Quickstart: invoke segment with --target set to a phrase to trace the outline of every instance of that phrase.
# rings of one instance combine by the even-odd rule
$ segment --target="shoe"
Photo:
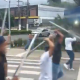
[[[75,71],[73,70],[76,70],[72,68],[68,70]]]
[[[69,69],[67,64],[64,64],[64,67],[67,69]]]

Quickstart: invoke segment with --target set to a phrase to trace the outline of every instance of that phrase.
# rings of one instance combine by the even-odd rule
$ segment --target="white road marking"
[[[19,61],[23,59],[17,59],[7,58],[7,60]],[[32,61],[39,62],[41,60],[37,60],[29,59],[24,60],[27,61]]]
[[[61,59],[65,60],[69,60],[71,58],[66,58],[62,57]],[[79,59],[80,61],[80,58],[75,58],[74,60],[78,61]]]
[[[41,73],[37,71],[29,71],[21,70],[20,73],[23,74],[28,74],[39,75]],[[8,73],[15,73],[16,70],[8,69]]]
[[[16,56],[20,57],[24,56],[24,54],[28,51],[26,50],[27,51],[17,54]],[[38,51],[42,51],[40,50],[35,50]]]
[[[25,78],[19,77],[19,80],[35,80],[32,78]],[[6,78],[13,79],[11,78],[13,77],[9,76]]]
[[[25,52],[17,54],[16,56],[22,57],[27,51],[25,51]]]
[[[40,69],[40,67],[34,66],[22,66],[22,68],[29,68],[36,69]],[[20,65],[13,65],[9,64],[8,67],[9,68],[16,68]]]
[[[14,58],[18,57],[16,58],[21,58],[21,56],[11,55],[7,55],[7,57],[16,57]],[[69,60],[70,58],[61,57],[61,59],[65,60]],[[80,58],[75,58],[76,61],[80,61]],[[8,59],[6,60],[15,60],[10,58],[11,59],[6,58]],[[38,60],[33,60],[34,61],[40,61]],[[35,56],[31,57],[34,58],[35,58]],[[21,60],[19,59],[14,59],[17,60]],[[26,59],[26,61],[27,61],[27,60]],[[31,61],[32,61],[32,60],[31,60]]]
[[[17,63],[15,64],[20,63],[22,63],[20,61],[14,62],[16,61],[7,61],[9,65],[11,63]],[[35,64],[40,65],[40,63],[36,63],[30,62],[24,62],[24,64],[32,64],[37,65]]]
[[[80,66],[79,69],[77,80],[80,80]]]

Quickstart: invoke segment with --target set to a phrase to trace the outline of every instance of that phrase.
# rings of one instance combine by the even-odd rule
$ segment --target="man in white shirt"
[[[70,58],[70,60],[65,64],[64,65],[65,68],[70,70],[74,70],[73,67],[74,55],[73,49],[72,46],[72,42],[76,41],[76,38],[74,37],[75,38],[67,37],[65,39],[65,49],[67,53]]]
[[[47,41],[49,45],[49,47],[46,47],[46,50],[42,55],[40,59],[40,61],[41,73],[39,79],[40,80],[52,80],[52,55],[54,48],[54,44],[50,37],[48,38],[46,38],[45,41]]]

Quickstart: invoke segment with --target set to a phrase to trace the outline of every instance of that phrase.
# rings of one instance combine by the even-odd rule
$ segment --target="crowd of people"
[[[63,76],[63,70],[60,64],[62,53],[62,52],[61,48],[64,37],[64,35],[59,31],[61,30],[56,30],[55,29],[54,34],[49,35],[49,37],[44,39],[48,44],[49,45],[45,46],[45,50],[43,54],[41,55],[40,62],[41,73],[40,74],[39,80],[57,80]],[[5,54],[6,56],[6,47],[9,43],[9,39],[10,37],[9,35],[7,40],[5,40],[3,36],[0,36],[0,80],[6,80],[7,74],[7,62]],[[68,37],[66,37],[65,40],[65,49],[70,58],[70,60],[66,63],[64,65],[65,68],[71,70],[75,70],[73,69],[74,53],[72,47],[72,42],[77,40],[76,39],[74,36],[74,38],[70,36]],[[29,34],[29,39],[26,46],[25,45],[25,50],[28,48],[33,38],[33,35]],[[12,80],[19,80],[18,77],[15,76]],[[34,46],[34,44],[32,47],[33,50]],[[56,43],[55,41],[56,38]],[[10,80],[9,78],[8,80]]]

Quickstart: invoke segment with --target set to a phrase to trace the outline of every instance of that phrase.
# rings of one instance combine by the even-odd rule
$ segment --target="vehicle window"
[[[44,29],[42,32],[49,31],[45,29]]]

